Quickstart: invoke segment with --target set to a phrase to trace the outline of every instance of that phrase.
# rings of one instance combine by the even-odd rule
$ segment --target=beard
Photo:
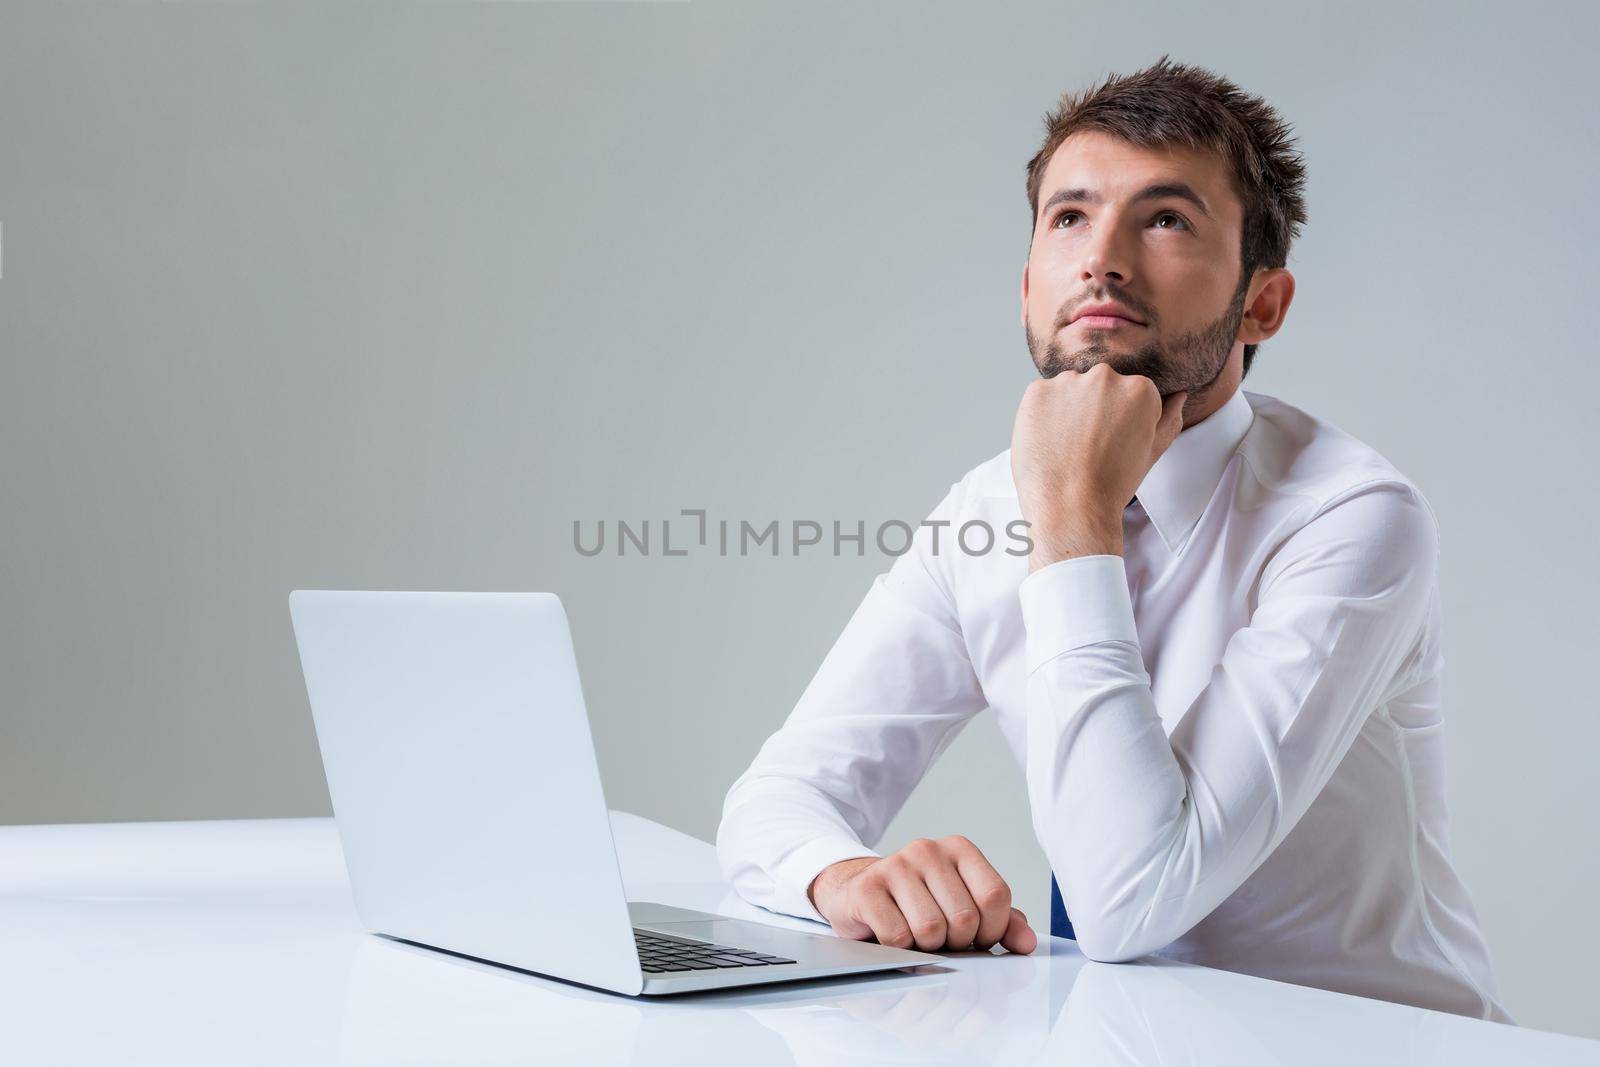
[[[1163,398],[1187,389],[1189,396],[1186,407],[1204,396],[1226,367],[1241,324],[1250,274],[1244,274],[1224,313],[1207,325],[1172,338],[1152,340],[1129,353],[1118,353],[1109,345],[1106,333],[1091,333],[1091,341],[1070,353],[1055,336],[1043,346],[1025,323],[1026,343],[1041,377],[1048,379],[1068,370],[1081,373],[1097,363],[1107,362],[1120,374],[1149,376]],[[1113,299],[1121,299],[1113,288],[1108,296]]]

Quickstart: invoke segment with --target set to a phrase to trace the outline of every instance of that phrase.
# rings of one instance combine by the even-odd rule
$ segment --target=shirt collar
[[[1186,541],[1214,493],[1231,458],[1253,422],[1254,413],[1244,391],[1238,387],[1225,404],[1202,421],[1183,430],[1149,470],[1135,495],[1170,552],[1176,553]]]

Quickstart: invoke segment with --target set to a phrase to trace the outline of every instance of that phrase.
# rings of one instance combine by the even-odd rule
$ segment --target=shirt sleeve
[[[1035,831],[1057,878],[1083,952],[1094,960],[1123,961],[1158,950],[1184,934],[1238,888],[1294,827],[1334,772],[1373,709],[1388,699],[1427,618],[1438,558],[1437,525],[1425,501],[1408,485],[1382,481],[1351,490],[1323,508],[1279,546],[1262,571],[1256,606],[1247,625],[1233,634],[1204,688],[1166,731],[1153,700],[1135,626],[1122,556],[1099,554],[1060,561],[1028,575],[1018,591],[1027,635],[1027,781]]]
[[[958,482],[914,534],[910,548],[874,581],[782,727],[765,742],[753,762],[726,795],[716,846],[724,875],[743,899],[770,910],[822,921],[806,891],[823,868],[847,858],[879,855],[873,848],[927,770],[973,716],[987,706],[959,626],[949,573],[962,487]]]

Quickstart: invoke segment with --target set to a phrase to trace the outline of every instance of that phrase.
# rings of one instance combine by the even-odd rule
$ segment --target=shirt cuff
[[[1124,556],[1101,553],[1058,561],[1029,574],[1020,584],[1019,593],[1026,635],[1027,670],[1030,674],[1041,665],[1070,650],[1105,641],[1125,641],[1137,644],[1138,638],[1127,583]]]
[[[848,859],[864,857],[880,858],[880,854],[856,841],[844,836],[829,836],[814,839],[796,849],[777,864],[774,881],[776,910],[827,924],[827,919],[812,905],[807,892],[816,876],[830,865]]]

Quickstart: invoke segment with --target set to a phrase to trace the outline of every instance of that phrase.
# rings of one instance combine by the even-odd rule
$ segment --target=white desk
[[[967,955],[914,972],[650,1000],[633,1000],[418,949],[363,933],[353,912],[336,834],[330,819],[0,828],[0,1058],[9,1063],[293,1064],[354,1063],[788,1064],[1021,1063],[1432,1064],[1600,1064],[1599,1043],[1164,962],[1107,966],[1085,961],[1069,941],[1045,939],[1033,957]],[[742,904],[720,883],[711,845],[620,812],[613,817],[630,896],[816,929]]]

